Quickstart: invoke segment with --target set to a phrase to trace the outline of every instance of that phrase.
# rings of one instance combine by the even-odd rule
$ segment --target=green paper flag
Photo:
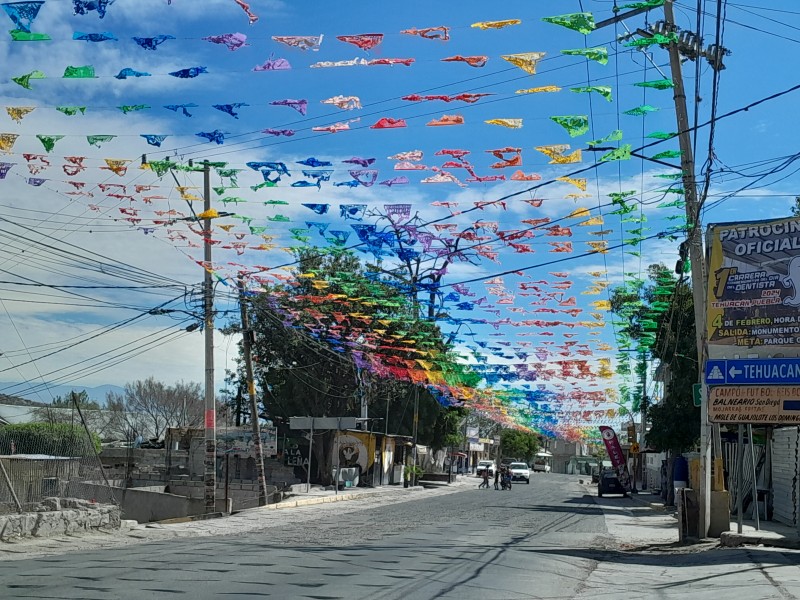
[[[591,47],[593,48],[570,49],[561,50],[561,53],[565,55],[571,55],[584,56],[588,59],[596,61],[600,64],[605,65],[608,63],[608,49],[605,47]]]
[[[631,10],[646,9],[656,8],[664,5],[664,0],[644,0],[646,1],[635,2],[623,5],[618,7],[614,9],[616,12],[629,9]]]
[[[30,81],[33,79],[44,79],[45,75],[42,71],[35,70],[27,74],[12,78],[14,82],[26,89],[31,90]]]
[[[48,153],[52,151],[56,142],[62,139],[65,136],[61,135],[50,136],[38,134],[36,136],[42,144],[45,149]]]
[[[624,206],[625,204],[624,199],[628,197],[632,196],[636,194],[636,190],[628,190],[630,191],[618,192],[614,192],[607,195],[612,199],[613,204]]]
[[[551,116],[550,119],[564,128],[568,132],[571,137],[576,137],[584,134],[589,131],[589,123],[588,116],[574,115],[568,116]]]
[[[644,137],[651,139],[660,139],[664,140],[673,138],[673,137],[677,136],[677,132],[665,132],[657,131],[649,134]]]
[[[609,102],[613,101],[612,100],[612,90],[611,86],[585,86],[579,87],[570,88],[571,92],[582,93],[588,93],[595,92],[599,94]]]
[[[63,78],[95,78],[95,72],[93,66],[88,65],[77,67],[69,66],[65,69],[64,73]]]
[[[607,214],[612,214],[621,215],[628,214],[637,209],[634,205],[627,205],[623,204],[620,208],[614,211],[611,211]]]
[[[656,160],[668,158],[676,158],[681,156],[682,152],[678,150],[668,150],[657,154],[651,157],[651,158]]]
[[[595,29],[595,24],[593,14],[582,12],[542,18],[543,21],[565,27],[579,32],[585,35],[587,35]]]
[[[151,108],[149,105],[143,104],[136,105],[124,105],[116,107],[125,114],[132,112],[143,110]]]
[[[630,116],[644,116],[649,113],[654,112],[659,110],[658,108],[648,105],[642,105],[640,106],[621,113]]]
[[[151,161],[148,163],[151,170],[155,172],[157,176],[161,177],[162,176],[167,173],[173,165],[175,164],[168,160],[164,160],[160,161]]]
[[[620,141],[623,136],[623,132],[620,130],[614,130],[608,135],[600,139],[587,142],[587,146],[597,146],[609,142]]]
[[[16,29],[9,31],[13,41],[48,41],[52,38],[47,34],[29,32],[21,30]]]
[[[659,90],[663,90],[670,89],[674,88],[674,84],[671,80],[667,79],[661,79],[659,80],[648,81],[635,83],[634,85],[638,87],[651,88]]]
[[[638,48],[647,47],[658,44],[666,46],[672,42],[678,42],[678,35],[674,32],[664,35],[656,33],[652,37],[642,38],[625,43],[624,46]]]
[[[96,147],[100,147],[102,143],[108,142],[112,140],[117,136],[114,135],[88,135],[87,138],[87,142],[91,145]]]
[[[87,107],[83,106],[60,106],[55,108],[56,110],[68,116],[74,116],[79,113],[83,115],[86,111]]]
[[[631,144],[624,144],[618,148],[609,152],[605,154],[600,158],[600,162],[603,162],[619,160],[629,160],[631,157]]]

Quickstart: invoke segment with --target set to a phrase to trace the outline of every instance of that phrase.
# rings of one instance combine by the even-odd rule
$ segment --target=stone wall
[[[38,511],[0,516],[0,542],[8,542],[30,537],[51,537],[66,534],[77,534],[88,532],[119,530],[121,521],[120,508],[114,505],[93,503],[85,500],[66,498],[47,498],[38,507]]]

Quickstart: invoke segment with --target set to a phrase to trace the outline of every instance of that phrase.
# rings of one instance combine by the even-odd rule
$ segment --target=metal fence
[[[92,500],[99,484],[108,486],[99,457],[99,440],[86,429],[79,420],[78,424],[64,423],[42,423],[0,426],[0,513],[35,511],[46,498],[76,498]]]

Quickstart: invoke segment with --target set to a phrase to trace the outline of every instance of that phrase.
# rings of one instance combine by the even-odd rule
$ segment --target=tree
[[[66,396],[56,396],[50,405],[45,406],[34,409],[33,414],[36,421],[51,424],[65,424],[83,426],[83,424],[91,431],[99,435],[101,439],[111,439],[119,437],[119,432],[115,426],[114,420],[101,406],[98,402],[89,399],[85,390],[78,392],[73,390]]]
[[[443,354],[447,349],[435,324],[418,319],[417,308],[399,288],[380,280],[378,271],[363,266],[355,256],[343,251],[321,252],[298,250],[298,272],[301,276],[293,285],[271,287],[267,293],[251,297],[251,326],[255,334],[253,348],[254,376],[262,395],[259,416],[272,419],[284,428],[290,416],[359,416],[363,396],[370,409],[370,417],[388,418],[382,428],[392,434],[412,435],[414,396],[419,393],[418,441],[439,448],[448,447],[462,418],[457,410],[446,408],[427,389],[408,380],[376,375],[369,369],[365,355],[352,349],[360,348],[365,334],[381,340],[412,339]],[[320,432],[313,446],[318,480],[326,484],[331,479],[334,432]],[[392,357],[399,370],[410,361],[409,350],[387,342],[380,342],[382,355]],[[447,378],[477,382],[478,376],[453,363],[447,365]],[[228,401],[233,409],[244,418],[250,411],[237,398],[238,394]],[[240,369],[235,375],[238,386],[244,379]],[[358,304],[349,305],[346,298],[359,298]]]
[[[612,294],[612,310],[627,320],[627,330],[631,339],[637,341],[648,340],[646,346],[653,358],[661,360],[662,370],[667,373],[664,397],[660,403],[649,407],[647,414],[652,424],[645,440],[648,447],[669,453],[668,468],[669,485],[667,502],[672,504],[672,466],[674,457],[696,446],[700,433],[700,413],[693,403],[693,385],[699,381],[692,288],[682,277],[678,279],[662,265],[651,265],[649,269],[649,282],[642,282],[634,294],[630,289],[615,289]],[[661,309],[657,317],[653,317],[653,308]]]
[[[116,417],[119,427],[125,432],[128,439],[134,439],[137,435],[161,439],[168,427],[200,427],[203,422],[204,399],[200,384],[180,382],[169,387],[151,377],[145,380],[139,380],[126,384],[122,394],[111,392],[107,393],[106,405],[108,410],[112,411]]]
[[[502,452],[505,457],[511,457],[516,458],[524,462],[530,462],[539,450],[539,441],[538,436],[532,433],[514,429],[504,429],[501,433],[501,444]]]
[[[80,425],[72,425],[64,423],[25,423],[8,425],[0,428],[0,454],[6,455],[13,454],[34,454],[67,457],[78,457],[91,456],[100,450],[100,438],[95,434],[87,435],[86,430]]]
[[[796,196],[794,200],[794,205],[790,208],[792,216],[796,217],[800,217],[800,196]]]
[[[89,399],[88,394],[84,389],[79,392],[72,390],[69,395],[64,397],[60,396],[55,396],[55,397],[50,405],[53,408],[66,408],[68,409],[75,408],[76,404],[82,408],[80,409],[95,410],[101,410],[101,405],[97,402]]]

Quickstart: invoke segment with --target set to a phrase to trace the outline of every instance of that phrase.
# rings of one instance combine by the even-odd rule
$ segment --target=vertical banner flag
[[[627,491],[631,492],[631,481],[625,457],[616,434],[613,428],[606,426],[600,426],[599,429],[609,457],[620,482]]]

